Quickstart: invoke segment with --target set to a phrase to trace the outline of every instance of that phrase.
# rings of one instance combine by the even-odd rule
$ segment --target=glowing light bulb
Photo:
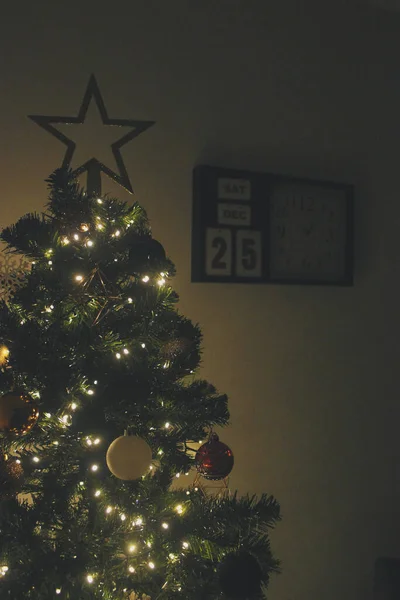
[[[79,239],[79,235],[78,234],[74,234],[73,236],[74,240],[78,241]]]
[[[115,355],[117,359],[120,359],[121,358],[121,354],[120,353],[116,353],[116,355]]]
[[[99,497],[101,494],[101,490],[96,490],[94,495],[96,496],[94,497]]]
[[[114,235],[116,236],[114,237],[119,237],[120,235],[120,231],[118,230],[116,230]]]
[[[126,516],[125,514],[121,514],[120,517],[121,521],[125,521],[126,520]]]
[[[166,280],[164,278],[160,278],[157,282],[157,283],[160,287],[166,283]]]
[[[92,247],[94,244],[95,243],[91,240],[88,240],[86,244],[88,247]]]
[[[180,475],[180,473],[176,473],[175,477],[178,478],[180,478],[181,473]]]
[[[101,438],[97,438],[94,440],[94,444],[97,445],[99,444],[101,440],[99,439]]]
[[[126,348],[124,348],[123,351],[124,354],[127,355],[129,354],[129,350]]]
[[[76,410],[77,406],[77,405],[74,401],[71,405],[71,410],[74,410],[72,411]]]
[[[83,275],[79,275],[81,274],[77,275],[76,274],[75,279],[76,281],[81,282],[83,279]]]
[[[106,509],[106,514],[110,514],[112,512],[113,508],[110,506],[109,505]]]
[[[152,545],[151,541],[147,541],[146,544],[150,549],[152,546]]]
[[[69,238],[65,236],[62,239],[62,244],[64,245],[68,245],[70,242]]]
[[[188,489],[186,492],[186,495],[190,495],[190,491]]]
[[[141,526],[143,524],[143,520],[140,516],[139,518],[137,518],[135,522],[134,522],[136,526]]]
[[[93,442],[92,441],[90,438],[86,438],[86,442],[88,446],[91,446]]]
[[[81,231],[85,232],[89,231],[89,225],[85,223],[82,223],[80,227]]]
[[[168,422],[165,423],[165,427],[167,430],[170,426],[170,423]]]
[[[97,223],[96,227],[98,230],[102,230],[104,227],[104,225],[100,223]]]
[[[176,557],[176,555],[172,553],[170,553],[169,556],[170,560],[174,560]]]
[[[91,584],[93,583],[94,579],[95,578],[91,575],[87,575],[87,577],[86,578],[88,583]]]
[[[183,543],[182,541],[182,546],[185,550],[186,549],[189,547],[189,543],[185,541]]]
[[[155,565],[154,562],[150,561],[148,564],[149,568],[151,569],[155,569]]]
[[[97,464],[94,464],[91,466],[91,470],[94,472],[98,471],[98,467],[99,468]]]
[[[141,347],[144,349],[146,346],[146,344],[145,343],[141,343]]]
[[[133,544],[129,546],[128,550],[131,554],[132,553],[136,551],[136,545]]]
[[[61,588],[56,588],[55,592],[56,592],[57,595],[61,594]]]
[[[175,509],[178,514],[182,514],[183,512],[183,506],[180,504],[178,504],[175,508]]]
[[[48,266],[49,264],[51,266],[53,263],[50,259],[48,262]]]
[[[147,275],[143,277],[142,280],[144,283],[147,283],[149,280],[150,279],[149,276],[147,276]]]
[[[169,527],[168,523],[164,522],[163,521],[162,526],[164,529],[168,529]]]
[[[129,566],[128,570],[130,573],[134,573],[135,571],[134,567],[133,566]]]
[[[88,395],[92,395],[94,394],[94,390],[90,389],[88,389],[87,392]]]
[[[39,457],[35,456],[34,455],[33,460],[36,464],[37,463],[40,461]]]
[[[133,303],[133,300],[130,296],[127,300],[129,304],[130,302],[130,304]]]
[[[103,202],[104,201],[100,198],[97,198],[97,202],[98,204],[102,204]]]

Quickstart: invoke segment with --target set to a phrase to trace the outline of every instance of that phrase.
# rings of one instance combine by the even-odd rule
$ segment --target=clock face
[[[304,280],[329,283],[344,280],[346,276],[347,204],[346,192],[342,189],[329,188],[305,183],[292,183],[275,184],[270,200],[270,276],[272,280],[282,280],[291,281]]]

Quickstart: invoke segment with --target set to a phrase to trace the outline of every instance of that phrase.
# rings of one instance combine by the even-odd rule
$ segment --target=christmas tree
[[[228,494],[206,495],[201,485],[176,488],[170,484],[193,469],[209,479],[223,479],[233,466],[233,454],[212,432],[214,427],[228,424],[227,398],[199,376],[201,333],[198,326],[177,312],[177,295],[169,284],[175,269],[160,243],[153,239],[145,211],[136,203],[130,205],[119,200],[84,191],[69,169],[59,169],[48,179],[49,199],[43,214],[27,214],[0,234],[9,251],[27,256],[32,265],[21,286],[0,308],[0,341],[2,345],[0,380],[1,477],[0,504],[0,598],[16,600],[78,599],[173,599],[262,598],[271,572],[279,570],[271,551],[268,531],[279,518],[279,504],[267,494],[258,498]],[[205,442],[196,455],[194,443],[200,440]]]

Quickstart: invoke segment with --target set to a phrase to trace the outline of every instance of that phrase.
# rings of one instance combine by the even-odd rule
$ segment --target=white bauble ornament
[[[107,451],[106,458],[107,466],[113,475],[122,480],[134,480],[138,479],[147,473],[150,467],[152,459],[152,450],[145,440],[139,437],[130,435],[125,435],[119,437],[112,442]]]

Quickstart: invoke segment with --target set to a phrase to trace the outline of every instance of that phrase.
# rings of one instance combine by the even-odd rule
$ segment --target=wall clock
[[[243,283],[271,283],[353,285],[353,187],[350,185],[204,166],[194,169],[193,227],[192,250],[192,281]]]

